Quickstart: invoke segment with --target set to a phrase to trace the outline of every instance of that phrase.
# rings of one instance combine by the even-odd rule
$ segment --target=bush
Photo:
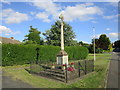
[[[68,55],[69,60],[74,60],[85,59],[87,56],[89,52],[87,48],[80,46],[67,46],[69,47],[65,47],[65,51],[69,54]]]
[[[39,52],[39,58],[38,56],[39,61],[48,62],[56,62],[56,56],[59,51],[60,51],[60,47],[56,46],[50,46],[44,45],[46,46],[38,45],[23,45],[7,44],[3,44],[2,47],[2,64],[3,66],[12,65],[16,65],[27,64],[31,62],[29,61],[34,61],[36,60],[36,56],[37,52],[36,49],[38,47],[40,49]],[[65,47],[65,51],[67,52],[69,56],[69,60],[85,59],[87,57],[88,53],[88,49],[84,47],[78,46],[77,47],[73,46],[68,46],[70,47]]]
[[[103,53],[103,49],[99,48],[94,51],[97,53]]]
[[[92,46],[88,46],[90,47],[87,47],[89,51],[89,53],[94,53],[94,47]],[[95,51],[95,53],[103,53],[103,49],[99,48],[96,48]]]

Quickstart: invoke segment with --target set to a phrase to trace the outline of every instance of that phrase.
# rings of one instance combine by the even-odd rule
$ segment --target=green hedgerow
[[[60,50],[60,47],[59,46],[55,46],[45,45],[46,46],[40,45],[25,45],[9,44],[2,44],[2,64],[3,66],[16,65],[29,64],[31,60],[32,61],[35,61],[36,59],[37,53],[36,48],[39,48],[39,58],[38,56],[39,61],[48,62],[56,62],[56,56]],[[87,57],[88,53],[88,49],[84,47],[80,46],[67,46],[69,47],[65,47],[65,50],[68,54],[69,60],[73,60],[84,59]]]

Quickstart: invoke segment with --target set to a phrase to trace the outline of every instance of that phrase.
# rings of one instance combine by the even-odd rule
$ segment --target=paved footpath
[[[118,79],[120,79],[120,70],[118,70],[118,63],[120,66],[120,53],[116,53],[114,51],[111,55],[111,60],[109,68],[108,76],[107,80],[107,84],[106,88],[120,88],[119,84],[118,83]]]
[[[7,76],[2,76],[2,88],[34,88],[32,86],[19,80],[13,80],[11,77]]]

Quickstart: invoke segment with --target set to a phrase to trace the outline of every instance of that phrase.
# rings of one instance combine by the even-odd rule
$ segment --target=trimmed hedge
[[[30,61],[34,60],[34,61],[36,60],[36,56],[37,52],[36,53],[36,49],[38,46],[40,50],[39,51],[39,61],[50,62],[56,62],[56,56],[59,51],[60,51],[60,47],[56,46],[49,46],[45,45],[47,46],[37,45],[24,45],[8,44],[3,44],[2,47],[2,64],[3,66],[16,65],[26,64],[30,63]],[[65,47],[65,51],[67,52],[69,56],[69,60],[73,60],[84,59],[87,57],[88,53],[88,49],[84,47],[78,46],[68,46],[70,47]]]
[[[76,60],[85,59],[88,55],[89,52],[87,48],[86,47],[78,46],[67,46],[69,47],[65,47],[65,51],[67,52],[69,59],[70,60]]]

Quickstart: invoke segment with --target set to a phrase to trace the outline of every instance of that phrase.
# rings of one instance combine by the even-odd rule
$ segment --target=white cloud
[[[118,15],[112,15],[110,16],[103,16],[103,18],[108,19],[112,19],[118,17]]]
[[[32,0],[34,1],[33,4],[35,6],[40,9],[45,10],[46,13],[47,11],[47,14],[51,14],[52,16],[57,17],[55,16],[59,13],[58,12],[61,8],[59,5],[54,3],[50,0],[42,0],[39,2],[36,1],[36,0]]]
[[[81,42],[89,44],[89,42],[83,41]]]
[[[0,34],[8,35],[12,34],[13,35],[19,34],[21,32],[19,31],[13,32],[11,29],[5,26],[0,25]]]
[[[52,19],[58,19],[58,17],[62,12],[63,16],[64,14],[65,20],[66,21],[81,20],[82,21],[94,19],[92,16],[93,15],[97,15],[95,14],[99,15],[103,14],[102,10],[100,10],[102,9],[96,6],[92,6],[95,4],[94,3],[90,3],[78,4],[74,6],[68,6],[64,7],[59,5],[60,4],[53,3],[53,2],[49,0],[45,0],[45,1],[43,0],[39,2],[35,1],[37,0],[32,0],[34,1],[32,4],[32,5],[37,7],[38,8],[42,10],[45,10],[43,11],[47,14],[48,18],[50,16],[52,16]],[[44,22],[44,19],[43,20]]]
[[[7,33],[4,35],[8,36],[11,35]]]
[[[97,34],[96,36],[95,34],[95,38],[99,38],[101,34]]]
[[[2,13],[2,17],[4,17],[2,19],[6,22],[4,23],[10,24],[17,23],[21,23],[23,21],[27,21],[28,19],[28,15],[23,13],[13,11],[12,9],[4,9]]]
[[[82,21],[94,19],[92,16],[92,15],[96,15],[96,14],[100,15],[104,13],[102,11],[99,7],[93,6],[89,6],[94,4],[88,4],[90,5],[86,4],[79,4],[75,6],[71,6],[65,7],[67,8],[60,13],[63,13],[64,16],[66,21],[70,21],[77,20],[77,19]]]
[[[13,31],[8,28],[4,26],[0,25],[0,33],[11,33]]]
[[[111,38],[118,38],[119,35],[120,37],[120,32],[116,33],[112,32],[114,33],[110,33],[107,35]]]
[[[108,31],[112,29],[110,28],[106,28],[107,31],[108,29]]]
[[[97,23],[97,21],[90,21],[93,23]]]
[[[92,35],[91,38],[99,38],[101,34],[95,34],[97,35]]]
[[[36,17],[43,20],[45,22],[50,22],[49,18],[48,20],[48,15],[44,12],[36,14]]]
[[[7,4],[11,4],[9,1],[1,0],[3,4],[4,3]]]
[[[31,15],[35,15],[37,13],[35,12],[30,12]]]
[[[118,6],[118,2],[111,2],[108,4],[116,7]]]
[[[120,37],[120,32],[117,33],[113,32],[111,33],[106,34],[107,37],[112,38],[118,38],[119,35]],[[96,33],[95,38],[99,38],[101,35],[102,34],[97,34]],[[93,36],[90,37],[93,38],[94,38],[94,34]],[[104,34],[106,33],[101,33]]]

